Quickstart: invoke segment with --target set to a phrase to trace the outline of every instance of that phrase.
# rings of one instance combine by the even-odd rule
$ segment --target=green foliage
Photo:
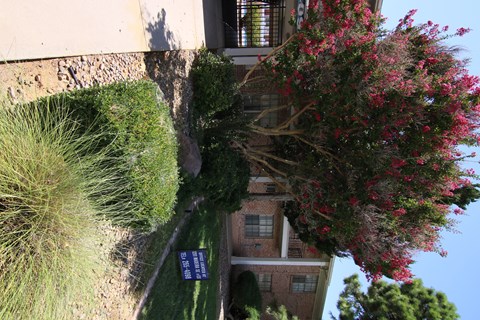
[[[231,140],[243,140],[246,136],[246,120],[242,112],[242,101],[235,81],[233,64],[230,58],[216,55],[206,50],[202,50],[192,70],[192,74],[194,86],[194,108],[192,118],[193,129],[199,142],[202,156],[202,166],[199,177],[195,182],[195,189],[208,199],[214,202],[228,212],[239,210],[241,200],[248,196],[247,190],[250,171],[247,161],[234,149],[230,145]]]
[[[349,277],[344,280],[345,286],[344,290],[341,294],[337,306],[340,311],[340,320],[366,319],[375,320],[375,319],[412,320],[420,319],[433,320],[450,320],[459,319],[455,305],[447,300],[447,297],[442,293],[429,288],[424,287],[420,279],[415,279],[412,283],[399,285],[397,283],[389,284],[383,281],[373,282],[366,293],[362,293],[360,283],[357,276],[356,274]]]
[[[120,216],[109,217],[118,220],[147,228],[168,221],[173,212],[179,183],[177,163],[177,145],[175,132],[168,107],[161,102],[161,93],[153,82],[141,81],[133,83],[119,83],[107,86],[81,90],[41,100],[39,104],[54,103],[59,108],[64,109],[78,122],[83,131],[102,132],[102,138],[97,141],[99,149],[110,144],[113,148],[116,158],[123,163],[120,166],[126,179],[122,182],[128,186],[130,190],[122,196],[130,200],[135,208],[135,213],[132,217]]]
[[[206,49],[201,50],[197,60],[194,64],[191,71],[194,88],[194,113],[205,119],[211,118],[217,112],[224,111],[233,104],[235,95],[237,94],[237,87],[234,72],[234,66],[231,59],[224,55],[217,55],[210,52]]]
[[[262,298],[261,294],[256,277],[254,273],[250,271],[243,271],[238,277],[233,288],[233,292],[232,294],[234,303],[236,307],[245,312],[252,317],[252,311],[247,311],[247,307],[254,309],[260,314],[262,309]]]
[[[480,198],[480,184],[468,184],[470,185],[465,185],[453,191],[453,195],[442,199],[444,203],[450,205],[454,204],[460,208],[466,211],[466,206]]]
[[[198,182],[202,188],[204,196],[228,212],[233,212],[239,210],[241,206],[241,200],[248,197],[247,187],[249,182],[250,170],[247,161],[236,151],[229,146],[224,144],[217,144],[211,146],[203,152],[203,160],[202,169],[200,173]]]
[[[299,318],[298,317],[291,314],[284,305],[279,305],[281,306],[267,307],[266,314],[267,314],[271,316],[276,320],[299,320]]]
[[[100,134],[82,133],[78,124],[71,120],[66,112],[55,110],[48,105],[1,106],[0,112],[0,219],[0,319],[7,319],[67,319],[71,319],[77,302],[85,313],[93,307],[91,298],[96,274],[104,264],[93,247],[100,238],[97,229],[104,223],[97,219],[120,210],[128,213],[129,207],[125,202],[111,203],[118,193],[122,192],[123,186],[119,183],[118,169],[108,146],[97,152],[97,142],[105,137]]]
[[[246,311],[248,314],[248,318],[245,320],[260,320],[260,312],[256,309],[252,307],[248,306],[246,307]]]
[[[216,55],[205,49],[200,51],[198,58],[192,68],[192,79],[194,87],[192,121],[194,131],[201,144],[208,145],[220,140],[223,142],[227,142],[233,139],[244,139],[245,135],[247,119],[243,115],[242,99],[240,95],[235,77],[235,71],[231,58],[223,55]]]

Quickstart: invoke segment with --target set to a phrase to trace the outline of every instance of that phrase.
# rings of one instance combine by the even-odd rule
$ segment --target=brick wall
[[[232,254],[236,256],[265,257],[280,257],[280,245],[283,220],[283,216],[281,208],[281,203],[274,201],[249,201],[244,203],[242,209],[232,215]],[[273,235],[271,238],[251,237],[246,237],[245,226],[245,221],[248,214],[273,216]]]
[[[311,320],[312,316],[315,298],[315,293],[298,293],[292,292],[291,284],[293,275],[310,275],[325,276],[325,272],[322,268],[318,267],[292,266],[234,266],[232,269],[232,278],[234,281],[239,274],[245,270],[249,270],[257,274],[272,274],[271,288],[271,292],[262,292],[262,301],[263,303],[262,310],[265,310],[268,305],[275,302],[279,305],[285,305],[289,311],[303,320]],[[261,319],[271,319],[264,315]]]

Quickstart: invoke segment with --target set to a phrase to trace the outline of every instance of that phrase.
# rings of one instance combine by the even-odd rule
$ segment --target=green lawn
[[[218,268],[218,252],[219,248],[222,213],[209,204],[201,206],[192,216],[183,229],[175,246],[165,262],[140,317],[142,319],[180,319],[184,320],[213,319],[217,317],[217,293],[219,277]],[[206,248],[208,257],[209,280],[199,281],[182,281],[181,274],[176,250]]]
[[[155,267],[164,251],[170,238],[178,224],[184,215],[185,210],[189,206],[192,199],[190,196],[179,194],[178,202],[175,210],[176,212],[168,222],[161,225],[149,235],[146,249],[141,260],[144,265],[142,272],[139,276],[139,283],[135,289],[137,293],[142,294],[146,286],[154,271]],[[183,184],[180,188],[184,188]]]

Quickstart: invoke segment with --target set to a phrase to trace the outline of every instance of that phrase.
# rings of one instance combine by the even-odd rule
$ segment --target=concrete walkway
[[[205,19],[218,19],[220,1],[211,0],[57,0],[24,0],[20,1],[0,0],[0,61],[10,61],[93,54],[175,50],[180,49],[197,49],[206,44],[205,30],[210,30],[218,21],[209,21],[205,26]]]

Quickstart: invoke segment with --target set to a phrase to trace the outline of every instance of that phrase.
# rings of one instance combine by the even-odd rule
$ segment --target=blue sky
[[[465,215],[459,217],[459,222],[457,226],[458,233],[443,233],[442,245],[448,252],[448,256],[443,258],[433,253],[419,253],[415,258],[416,262],[411,269],[417,277],[422,279],[425,285],[445,293],[450,301],[456,304],[461,319],[479,319],[478,296],[478,288],[480,288],[480,278],[478,272],[480,268],[480,234],[477,230],[480,226],[480,203],[476,203],[469,206]],[[462,47],[461,58],[472,58],[469,67],[470,74],[480,76],[480,0],[459,0],[455,1],[439,0],[383,0],[382,15],[388,18],[387,27],[394,27],[403,16],[411,9],[418,9],[415,18],[415,22],[422,23],[430,20],[443,26],[448,25],[453,33],[459,27],[470,27],[472,31],[461,38],[457,37],[451,38],[448,44]],[[323,319],[329,319],[329,311],[338,316],[336,305],[339,295],[343,288],[343,279],[354,273],[359,273],[364,283],[363,289],[367,289],[367,282],[357,266],[349,259],[341,259],[337,258],[326,302]],[[480,165],[476,163],[468,163],[467,167],[475,168],[476,174],[480,173]],[[480,155],[480,148],[476,148],[476,153]]]

